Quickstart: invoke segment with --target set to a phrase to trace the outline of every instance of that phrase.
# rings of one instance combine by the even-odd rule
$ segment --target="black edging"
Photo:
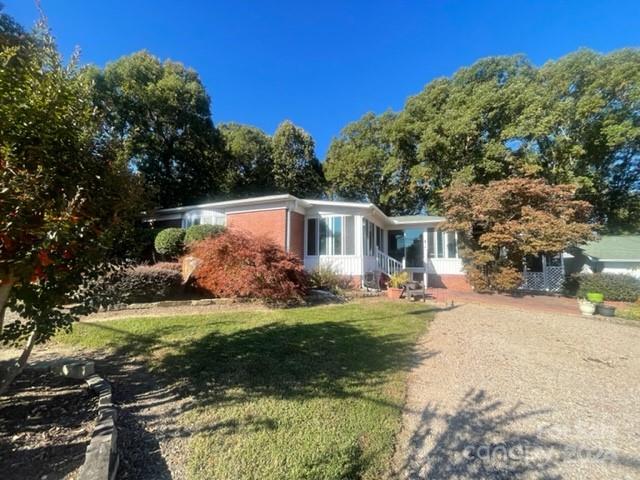
[[[114,480],[119,463],[119,458],[117,448],[117,430],[116,426],[117,416],[117,411],[112,402],[112,392],[111,385],[103,378],[95,374],[84,379],[90,387],[99,395],[97,421],[89,444],[86,451],[85,460],[80,470],[78,480]]]

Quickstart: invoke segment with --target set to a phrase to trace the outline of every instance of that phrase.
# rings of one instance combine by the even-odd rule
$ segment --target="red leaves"
[[[193,275],[196,286],[217,297],[242,297],[261,298],[273,301],[284,302],[299,299],[306,291],[307,277],[302,264],[296,256],[285,252],[282,248],[269,240],[231,231],[227,231],[217,236],[192,244],[189,252],[201,261]]]

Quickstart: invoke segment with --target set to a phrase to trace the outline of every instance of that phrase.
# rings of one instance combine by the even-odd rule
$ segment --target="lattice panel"
[[[527,290],[548,291],[556,292],[561,290],[564,280],[564,272],[562,267],[546,267],[546,272],[524,272],[523,278],[523,282],[521,289]]]

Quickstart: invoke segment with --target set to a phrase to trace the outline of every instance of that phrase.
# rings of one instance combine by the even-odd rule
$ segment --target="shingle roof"
[[[635,260],[640,261],[640,235],[606,235],[597,240],[589,243],[582,247],[583,251],[588,255],[599,260]]]

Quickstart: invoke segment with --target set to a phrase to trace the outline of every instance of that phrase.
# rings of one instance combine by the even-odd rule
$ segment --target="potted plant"
[[[409,276],[407,272],[396,272],[390,276],[388,284],[387,293],[387,297],[394,299],[400,299],[403,291],[403,287],[409,280]]]
[[[586,299],[579,299],[578,301],[580,312],[584,315],[589,315],[589,316],[594,314],[596,310],[596,305],[590,301]]]

